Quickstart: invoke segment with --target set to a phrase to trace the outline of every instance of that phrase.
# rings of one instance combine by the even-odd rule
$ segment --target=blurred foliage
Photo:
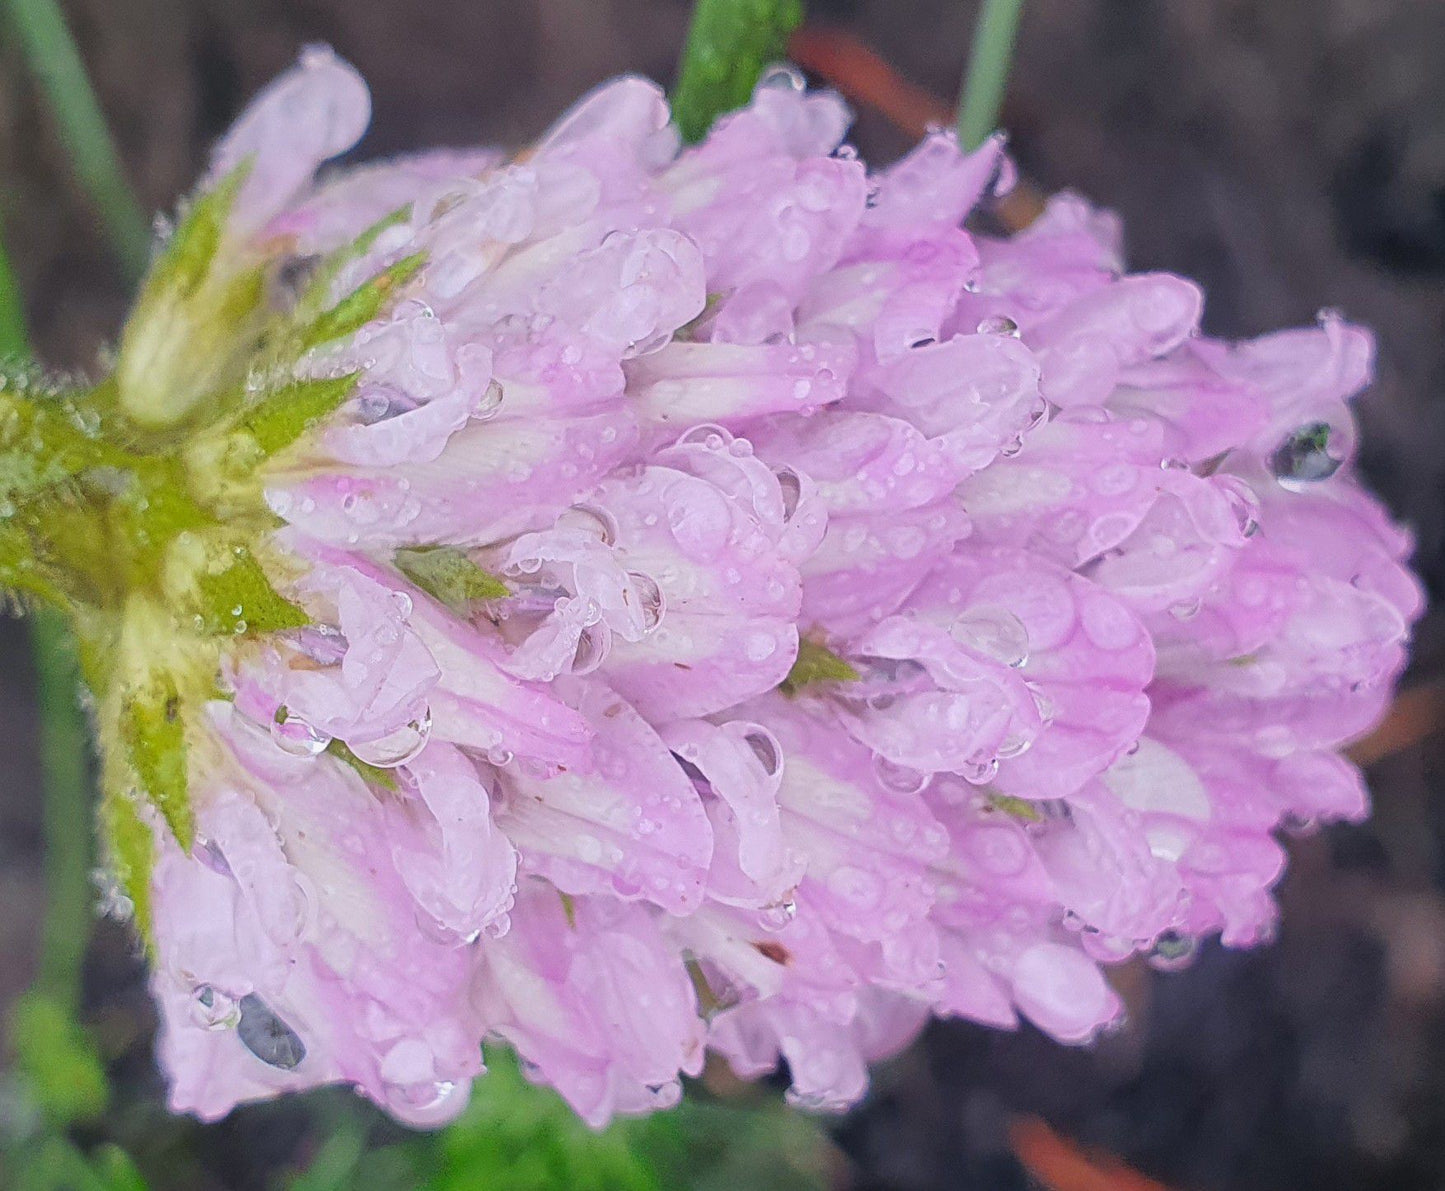
[[[304,1170],[285,1183],[286,1191],[375,1191],[404,1186],[429,1191],[631,1191],[734,1191],[738,1187],[772,1191],[817,1191],[825,1186],[831,1154],[829,1141],[815,1121],[787,1110],[776,1100],[759,1094],[744,1105],[715,1101],[696,1086],[678,1108],[646,1118],[621,1120],[599,1132],[586,1127],[554,1092],[528,1083],[509,1051],[491,1051],[488,1074],[476,1083],[469,1107],[458,1121],[433,1135],[413,1135],[389,1144],[370,1146],[368,1118],[376,1115],[357,1100],[331,1106],[329,1135]]]
[[[672,99],[672,112],[685,141],[700,141],[717,118],[746,104],[764,68],[787,57],[787,40],[804,18],[803,0],[697,0]]]

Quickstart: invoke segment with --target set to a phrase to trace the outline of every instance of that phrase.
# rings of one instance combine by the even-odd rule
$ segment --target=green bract
[[[151,806],[183,845],[190,846],[194,830],[188,783],[208,763],[194,719],[213,698],[223,642],[307,626],[307,611],[285,595],[287,565],[267,543],[279,523],[264,501],[262,473],[278,455],[305,451],[304,437],[354,395],[360,373],[307,378],[301,360],[313,349],[345,338],[384,313],[426,263],[419,254],[391,263],[338,298],[337,278],[403,210],[328,257],[308,262],[306,285],[292,298],[283,282],[294,267],[282,245],[241,240],[230,229],[230,211],[247,171],[242,167],[193,202],[151,266],[110,374],[90,389],[63,390],[24,370],[0,377],[0,583],[24,599],[57,606],[72,622],[86,683],[91,687],[104,764],[103,822],[113,868],[134,902],[143,932],[153,836],[142,807]],[[448,603],[495,598],[506,589],[456,551],[411,552],[397,563]]]

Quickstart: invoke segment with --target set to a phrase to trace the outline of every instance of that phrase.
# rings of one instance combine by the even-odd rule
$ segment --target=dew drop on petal
[[[1003,607],[995,605],[982,605],[969,609],[955,618],[948,629],[955,641],[974,652],[1013,668],[1019,668],[1026,664],[1029,654],[1029,643],[1027,631],[1017,616]]]
[[[283,751],[292,756],[313,757],[320,755],[330,744],[332,738],[302,718],[288,712],[287,708],[281,707],[269,725],[271,740]]]
[[[901,794],[910,795],[918,793],[928,786],[932,775],[910,767],[898,764],[879,754],[874,754],[872,764],[874,772],[878,780],[885,788]]]
[[[192,1017],[202,1028],[213,1031],[235,1027],[240,1020],[241,1010],[236,999],[209,984],[199,984],[192,990],[191,1005]]]
[[[1270,457],[1270,469],[1284,487],[1297,491],[1333,476],[1346,459],[1345,453],[1338,445],[1337,438],[1342,437],[1329,422],[1320,421],[1305,425],[1286,438]]]
[[[307,1052],[305,1045],[295,1031],[284,1021],[256,994],[250,992],[239,1001],[239,1014],[236,1028],[239,1039],[249,1051],[264,1063],[282,1070],[294,1070],[304,1059]]]
[[[414,759],[426,745],[431,732],[431,715],[428,707],[420,717],[405,724],[385,736],[369,741],[352,741],[348,743],[355,756],[366,764],[382,768],[394,768],[405,764]]]

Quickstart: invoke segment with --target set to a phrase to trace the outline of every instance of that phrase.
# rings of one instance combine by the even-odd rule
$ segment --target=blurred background
[[[1367,753],[1376,817],[1292,841],[1283,926],[1274,946],[1248,954],[1207,947],[1185,973],[1123,967],[1114,977],[1131,1010],[1126,1028],[1089,1049],[1066,1050],[1026,1027],[1014,1035],[946,1022],[877,1074],[869,1100],[848,1117],[818,1121],[781,1111],[775,1089],[738,1090],[719,1075],[679,1112],[593,1137],[503,1063],[464,1122],[436,1138],[412,1139],[344,1095],[327,1093],[242,1110],[215,1127],[166,1117],[150,1049],[153,1020],[136,951],[125,928],[101,921],[86,960],[83,1007],[109,1078],[108,1106],[72,1132],[80,1148],[115,1159],[43,1182],[15,1165],[16,1145],[36,1139],[38,1108],[9,1070],[0,1081],[0,1186],[221,1189],[464,1188],[846,1188],[871,1191],[1284,1189],[1424,1191],[1445,1186],[1445,803],[1437,789],[1445,739],[1435,728],[1444,644],[1438,610],[1419,627],[1411,703]],[[1437,595],[1445,562],[1445,3],[1433,0],[1030,0],[1003,115],[1027,181],[1045,192],[1067,186],[1123,214],[1133,267],[1179,270],[1206,285],[1210,333],[1250,336],[1336,307],[1380,333],[1379,383],[1360,403],[1370,479],[1419,536],[1418,566]],[[670,82],[689,14],[682,0],[69,0],[63,6],[116,137],[125,173],[149,210],[168,210],[199,174],[208,146],[251,95],[311,41],[325,41],[358,66],[373,88],[375,116],[362,156],[436,144],[525,143],[591,84],[624,70]],[[39,354],[48,366],[87,369],[118,330],[129,292],[0,8],[0,210]],[[0,620],[0,736],[10,742],[0,773],[0,1010],[6,1015],[33,978],[45,895],[33,675],[22,625]],[[858,37],[911,83],[951,104],[978,9],[973,0],[813,0],[810,21]],[[906,150],[911,135],[871,104],[861,109],[855,140],[878,165]],[[94,1146],[121,1145],[134,1164]]]

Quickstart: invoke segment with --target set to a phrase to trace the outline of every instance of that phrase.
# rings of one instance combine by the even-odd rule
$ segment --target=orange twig
[[[878,111],[903,132],[920,139],[932,127],[945,126],[950,122],[951,113],[947,104],[901,77],[894,68],[856,36],[839,30],[806,24],[794,34],[789,43],[789,53],[797,64],[824,79],[852,102]]]
[[[856,105],[877,111],[905,134],[919,139],[932,128],[950,125],[952,117],[950,106],[925,90],[907,81],[884,59],[854,35],[844,31],[807,24],[795,33],[789,43],[789,55],[803,68],[819,76]],[[1027,227],[1043,211],[1043,197],[1026,183],[1020,183],[996,205],[995,214],[1012,231]]]
[[[1367,766],[1419,744],[1437,731],[1442,721],[1441,690],[1437,685],[1425,685],[1401,693],[1396,696],[1384,721],[1370,734],[1349,748],[1346,754],[1358,765]]]
[[[1032,1177],[1050,1191],[1171,1191],[1165,1185],[1138,1173],[1111,1155],[1086,1152],[1076,1144],[1062,1137],[1039,1118],[1019,1118],[1010,1128],[1010,1139],[1016,1155]]]

